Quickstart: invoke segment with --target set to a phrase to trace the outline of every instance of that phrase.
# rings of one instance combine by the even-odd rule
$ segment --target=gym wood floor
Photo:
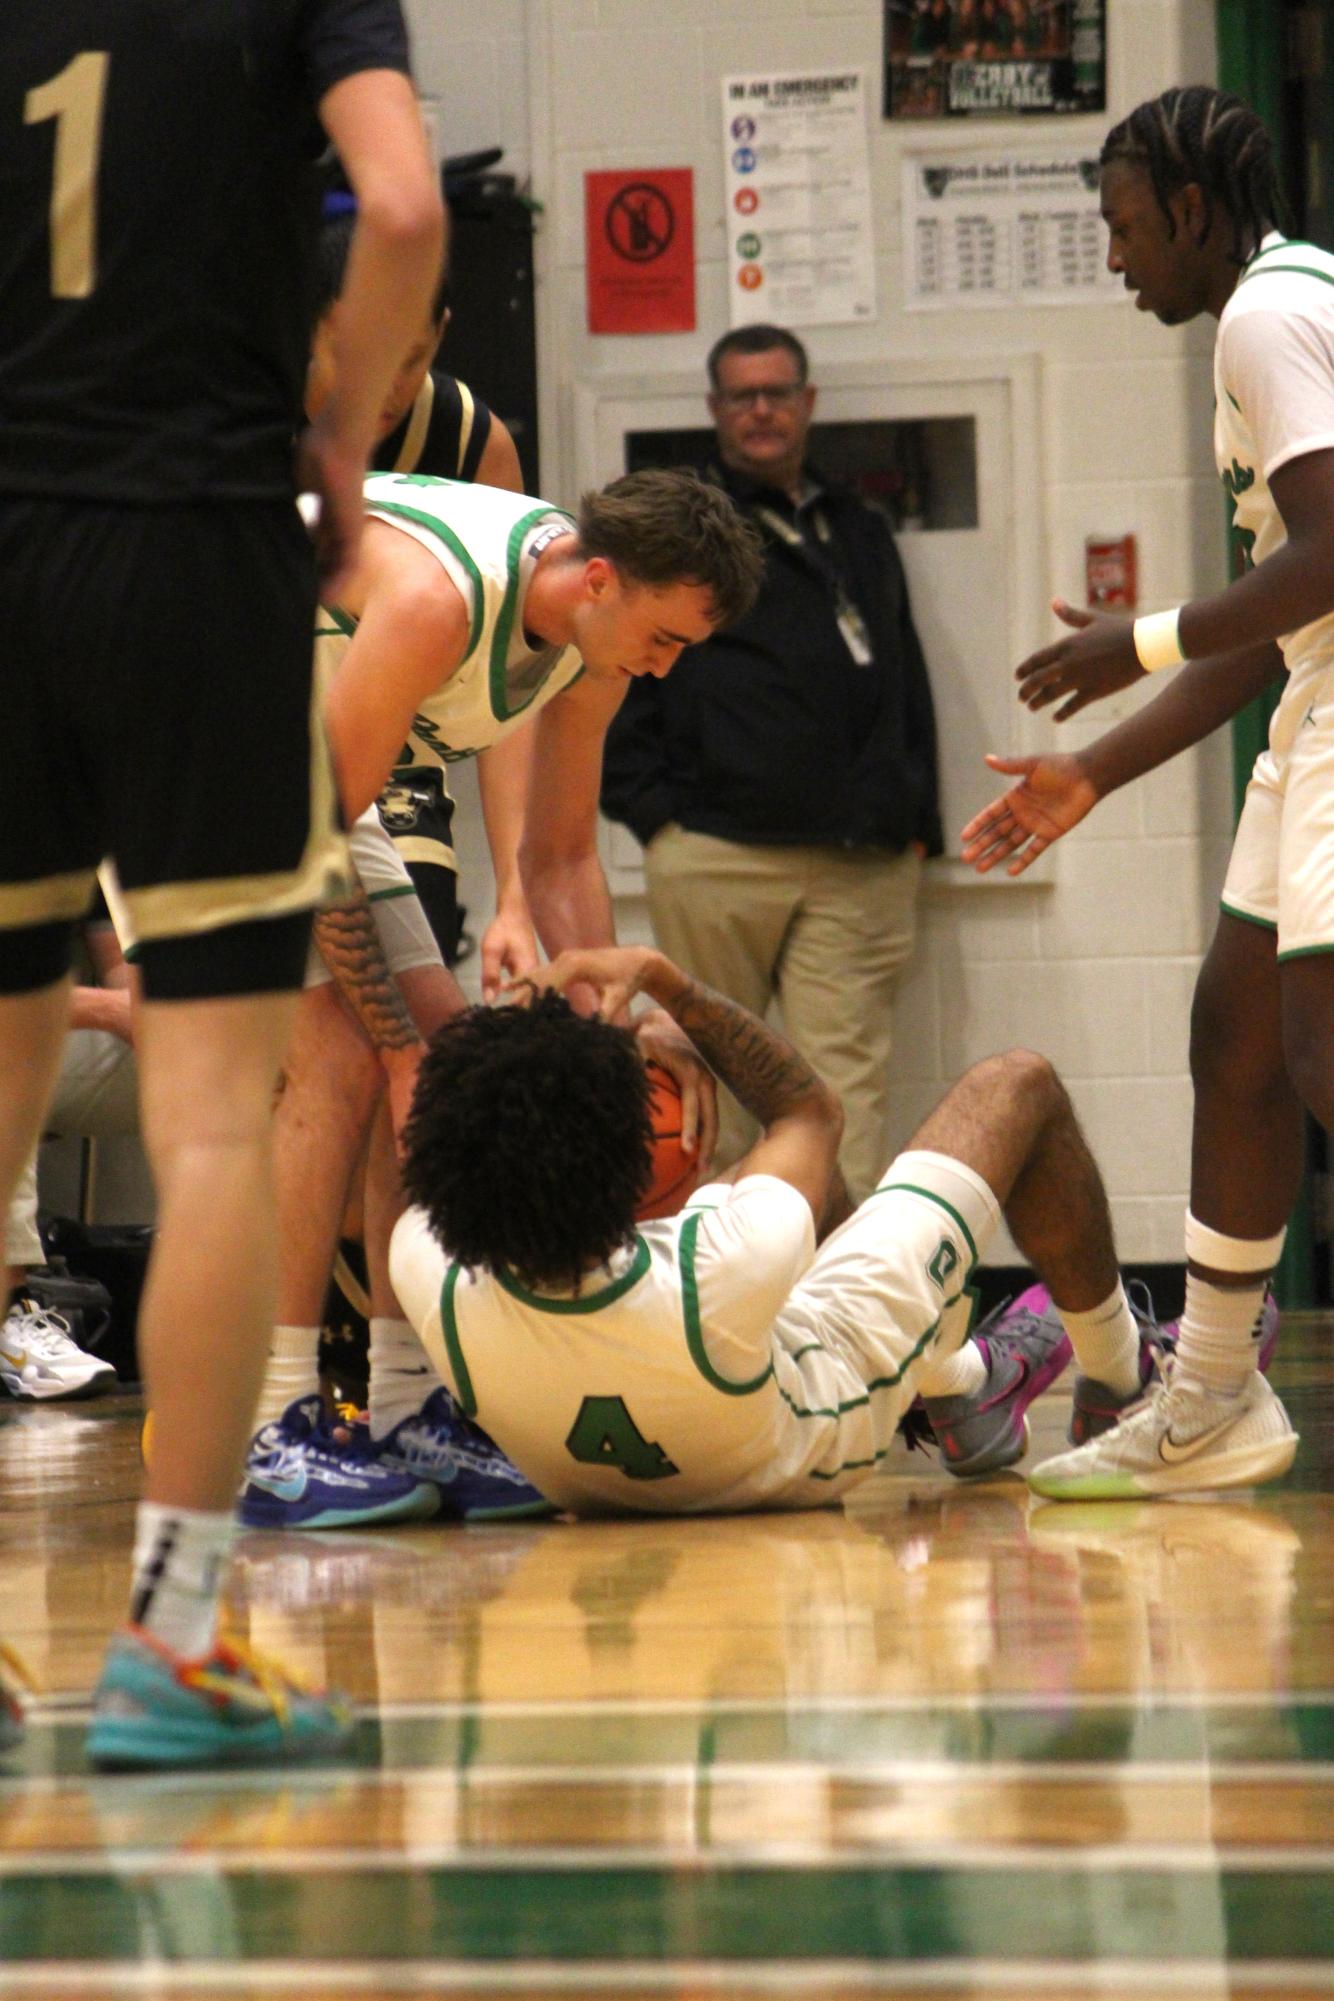
[[[1303,1440],[1289,1479],[1257,1493],[1152,1504],[1039,1504],[1014,1475],[963,1488],[920,1454],[901,1457],[842,1514],[244,1537],[234,1569],[235,1624],[290,1665],[345,1686],[364,1706],[355,1763],[339,1767],[147,1778],[91,1776],[80,1744],[104,1637],[123,1615],[138,1467],[136,1401],[40,1408],[5,1404],[0,1432],[0,1629],[42,1681],[25,1745],[0,1767],[0,1996],[379,1999],[391,1996],[781,1997],[1001,1997],[1303,2001],[1334,1990],[1334,1317],[1288,1319],[1273,1374]],[[1064,1432],[1069,1392],[1060,1385],[1034,1409],[1034,1449],[1054,1450]]]

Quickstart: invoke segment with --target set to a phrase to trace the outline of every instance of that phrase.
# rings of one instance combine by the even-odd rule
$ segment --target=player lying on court
[[[444,1027],[427,1053],[406,1135],[405,1186],[414,1204],[394,1230],[390,1270],[399,1300],[452,1393],[554,1504],[585,1514],[631,1509],[655,1513],[827,1505],[867,1476],[889,1451],[900,1416],[920,1391],[938,1433],[956,1420],[971,1427],[975,1466],[1006,1465],[1023,1451],[1023,1406],[1052,1374],[1052,1334],[1033,1325],[994,1348],[967,1340],[974,1300],[968,1281],[1002,1217],[1051,1291],[1086,1380],[1138,1337],[1118,1272],[1106,1195],[1064,1089],[1046,1059],[1021,1049],[978,1063],[951,1089],[868,1199],[815,1248],[833,1194],[842,1114],[835,1098],[783,1036],[647,949],[563,953],[533,985],[531,1005],[470,1010]],[[667,1010],[764,1129],[730,1181],[698,1188],[680,1215],[635,1227],[635,1205],[650,1168],[645,1073],[625,1028],[573,1013],[561,990],[590,986],[611,1018],[641,993]],[[1002,1393],[1017,1360],[1024,1393]]]

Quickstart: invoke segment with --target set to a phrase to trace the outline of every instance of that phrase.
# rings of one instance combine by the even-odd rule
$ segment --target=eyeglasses
[[[776,407],[789,407],[804,393],[806,385],[799,383],[781,383],[777,384],[715,391],[716,402],[730,410],[754,409],[761,399]]]

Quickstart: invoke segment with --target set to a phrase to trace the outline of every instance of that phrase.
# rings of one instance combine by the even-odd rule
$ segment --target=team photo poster
[[[884,116],[923,119],[987,115],[1060,114],[1103,111],[1106,97],[1106,0],[885,0]]]

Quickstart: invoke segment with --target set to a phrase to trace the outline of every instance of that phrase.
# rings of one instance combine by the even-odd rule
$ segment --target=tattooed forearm
[[[823,1089],[815,1072],[789,1041],[739,1005],[693,979],[684,978],[680,990],[662,999],[670,1013],[747,1111],[766,1127],[796,1107],[802,1100]]]
[[[317,913],[314,928],[315,942],[339,990],[375,1047],[380,1050],[410,1048],[419,1037],[383,955],[373,913],[363,890],[358,887],[350,899]]]

